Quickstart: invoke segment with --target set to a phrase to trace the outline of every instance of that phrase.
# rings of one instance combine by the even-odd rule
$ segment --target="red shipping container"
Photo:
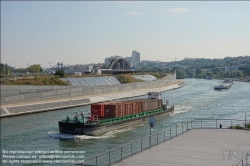
[[[118,117],[122,116],[121,108],[119,107],[121,107],[119,101],[118,103],[117,101],[116,106]]]
[[[116,107],[116,105],[112,104],[113,105],[109,104],[105,104],[104,108],[105,112],[104,110],[105,117],[116,117],[116,111],[115,113]]]
[[[136,102],[133,102],[133,109],[132,107],[133,111],[133,114],[137,114],[137,107]]]
[[[122,116],[121,108],[119,107],[121,107],[119,103],[117,103],[117,108],[119,116],[119,117]]]
[[[138,112],[138,102],[134,102],[133,105],[134,109],[133,107],[134,114],[137,114]]]
[[[138,102],[138,106],[139,110],[138,108],[138,113],[141,113],[142,111],[142,102]]]
[[[135,106],[136,110],[136,113],[140,113],[140,107],[138,106],[140,106],[139,102],[136,102],[136,108]]]
[[[120,108],[119,111],[121,112],[121,116],[125,116],[126,114],[125,108],[125,104],[122,102],[119,103]]]
[[[129,105],[130,110],[130,114],[134,114],[133,111],[133,103],[130,102]]]
[[[131,102],[130,105],[132,114],[136,114],[134,112],[134,102]]]
[[[128,102],[126,103],[127,115],[130,115],[131,114],[130,103]]]
[[[120,104],[120,108],[121,116],[125,116],[125,105],[121,103]]]
[[[98,115],[98,117],[104,117],[105,116],[104,113],[104,104],[102,103],[100,104],[92,104],[91,107],[91,114],[94,115]]]
[[[129,115],[129,107],[128,103],[125,103],[126,115]]]
[[[139,104],[140,103],[136,102],[134,104],[134,110],[135,114],[138,114],[139,112]]]
[[[125,108],[124,104],[120,103],[119,102],[120,108],[121,116],[125,116],[125,109],[123,108]]]
[[[131,102],[130,105],[131,110],[131,114],[135,114],[134,111],[134,102]]]

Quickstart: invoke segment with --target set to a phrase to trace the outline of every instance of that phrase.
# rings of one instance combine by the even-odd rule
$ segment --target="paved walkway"
[[[246,152],[250,152],[250,131],[235,130],[225,129],[194,129],[160,144],[135,155],[125,159],[121,162],[113,164],[112,166],[229,166],[236,165],[242,158]],[[250,165],[250,155],[248,159]]]

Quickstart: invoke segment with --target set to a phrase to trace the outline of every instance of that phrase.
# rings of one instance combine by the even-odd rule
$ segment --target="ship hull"
[[[102,135],[109,131],[117,130],[128,127],[136,125],[147,122],[148,118],[152,116],[153,116],[158,119],[166,116],[174,112],[174,106],[169,108],[164,111],[151,115],[144,116],[142,117],[138,117],[126,120],[120,122],[105,124],[93,124],[75,123],[59,122],[59,129],[60,133],[70,134],[81,135],[101,136]]]

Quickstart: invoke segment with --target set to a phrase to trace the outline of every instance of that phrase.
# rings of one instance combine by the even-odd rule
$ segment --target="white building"
[[[219,67],[220,71],[224,72],[235,71],[239,70],[239,65],[234,65],[230,66],[224,67]]]
[[[69,75],[75,75],[77,72],[77,75],[81,75],[79,73],[83,74],[86,73],[92,73],[94,68],[92,67],[94,66],[86,65],[73,65],[71,66],[66,66],[65,69],[65,73]]]

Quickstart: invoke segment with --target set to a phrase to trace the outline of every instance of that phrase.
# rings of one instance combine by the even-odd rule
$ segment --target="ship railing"
[[[98,122],[98,115],[93,115],[94,117],[94,121],[97,122]]]
[[[75,164],[75,165],[88,166],[108,166],[117,162],[119,162],[126,158],[134,155],[161,143],[171,139],[191,130],[196,129],[244,129],[250,131],[250,130],[244,127],[244,120],[230,119],[195,119],[190,121],[181,123],[175,124],[169,127],[164,130],[152,134],[135,140],[131,142],[124,144],[123,145],[112,149],[91,157],[84,159],[84,162]]]

